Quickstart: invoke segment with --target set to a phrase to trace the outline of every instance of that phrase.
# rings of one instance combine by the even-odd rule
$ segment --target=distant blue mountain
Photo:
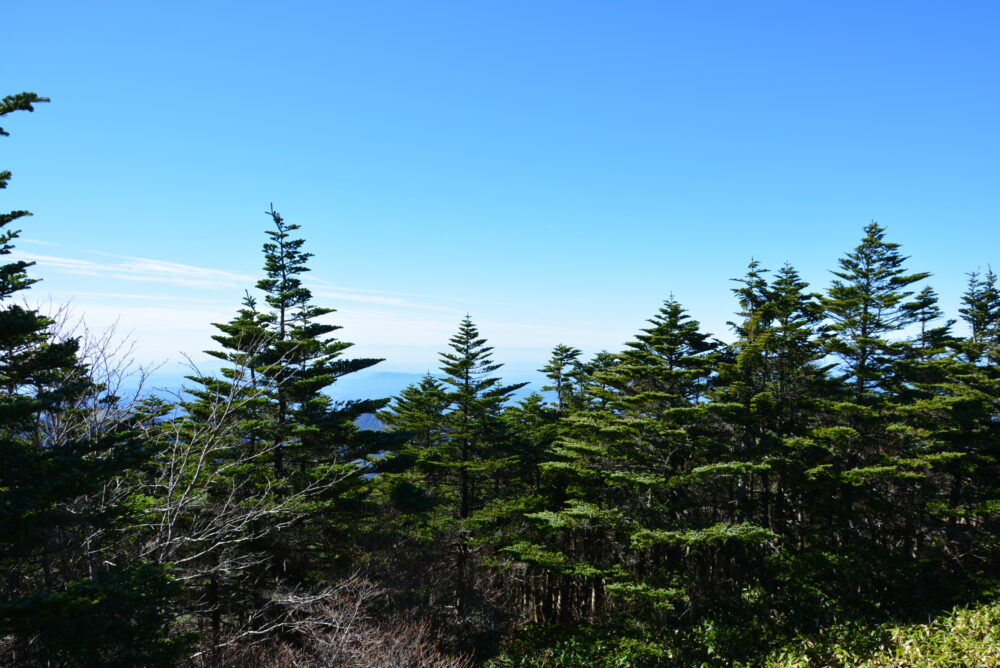
[[[409,385],[419,382],[425,374],[415,373],[365,370],[345,376],[337,380],[329,389],[330,396],[335,400],[370,399],[395,397]],[[157,395],[169,399],[176,398],[176,392],[183,386],[192,386],[192,382],[183,378],[187,371],[172,370],[160,370],[152,374],[145,385],[144,393]],[[546,380],[538,374],[528,377],[503,378],[505,383],[512,383],[528,381],[528,385],[514,394],[514,400],[523,399],[533,392],[539,392]],[[126,397],[135,388],[125,387],[121,393]],[[211,376],[214,369],[205,369],[203,373]],[[439,378],[439,374],[432,374]]]
[[[359,416],[354,423],[361,431],[384,431],[387,425],[377,418],[375,414],[370,413],[366,413]]]
[[[333,399],[339,400],[394,397],[409,385],[419,382],[425,374],[398,372],[359,372],[338,379],[331,389],[330,394]],[[515,399],[523,399],[533,392],[539,392],[542,384],[541,379],[536,378],[510,379],[504,378],[505,383],[512,383],[528,381],[528,385],[514,394]],[[432,374],[439,378],[439,374]]]
[[[368,372],[362,371],[339,378],[329,389],[330,396],[336,400],[379,398],[384,398],[396,396],[408,386],[419,381],[424,375],[420,374],[397,372]]]

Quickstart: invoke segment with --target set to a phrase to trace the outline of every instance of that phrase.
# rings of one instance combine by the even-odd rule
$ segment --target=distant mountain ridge
[[[366,413],[359,416],[354,423],[361,431],[384,431],[387,429],[387,425],[383,422],[373,413]]]
[[[338,379],[330,389],[330,395],[335,400],[366,399],[398,396],[409,385],[419,382],[426,374],[420,373],[396,372],[384,371],[370,373],[360,372]],[[537,374],[526,378],[522,377],[505,379],[505,383],[526,382],[530,383],[513,394],[516,400],[522,399],[534,392],[540,392],[545,379]],[[435,378],[442,378],[440,374],[431,373]]]

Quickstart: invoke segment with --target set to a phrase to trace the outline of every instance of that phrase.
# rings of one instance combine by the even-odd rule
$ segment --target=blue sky
[[[211,322],[230,319],[244,290],[258,280],[269,203],[301,228],[311,252],[316,303],[339,309],[334,318],[358,355],[385,357],[380,372],[418,373],[437,366],[436,356],[468,311],[514,378],[528,377],[556,343],[616,351],[672,293],[713,333],[724,337],[733,306],[729,283],[754,256],[772,268],[789,261],[822,290],[839,256],[856,244],[866,223],[877,219],[912,258],[911,269],[926,271],[953,316],[969,270],[1000,262],[1000,167],[999,4],[992,2],[249,2],[60,2],[8,0],[4,4],[3,95],[29,89],[53,98],[52,105],[4,119],[11,136],[0,141],[0,166],[15,172],[0,207],[31,209],[18,250],[38,261],[34,299],[68,303],[97,330],[117,320],[121,331],[134,333],[141,362],[167,360],[164,373],[210,345]]]

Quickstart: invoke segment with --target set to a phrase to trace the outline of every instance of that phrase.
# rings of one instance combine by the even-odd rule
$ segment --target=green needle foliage
[[[907,258],[899,253],[899,244],[885,241],[885,229],[874,222],[866,226],[864,239],[854,250],[839,260],[840,270],[832,273],[837,277],[831,285],[824,305],[831,323],[830,351],[842,359],[844,374],[843,380],[853,385],[853,400],[870,401],[874,393],[888,391],[894,377],[892,364],[901,354],[900,346],[889,337],[917,320],[918,307],[906,300],[913,294],[907,287],[928,277],[928,273],[907,273],[903,266]]]
[[[0,653],[0,661],[12,665],[171,665],[183,648],[180,640],[167,639],[166,627],[172,616],[168,606],[175,589],[167,567],[139,560],[118,564],[113,537],[137,519],[120,499],[107,499],[106,490],[119,476],[148,462],[153,452],[125,426],[117,424],[101,429],[56,428],[74,424],[88,396],[101,393],[77,355],[80,345],[76,338],[60,338],[54,333],[55,320],[10,301],[36,281],[28,277],[29,262],[15,261],[0,266],[0,531]],[[23,210],[0,215],[0,255],[10,255],[18,232],[7,227],[30,213]],[[33,104],[49,101],[29,92],[0,100],[0,117],[17,110],[33,111]],[[0,171],[0,188],[5,187],[12,174]]]
[[[299,226],[287,224],[273,208],[267,212],[273,224],[263,248],[265,278],[257,282],[266,310],[248,293],[233,321],[214,325],[220,332],[212,337],[222,348],[208,353],[225,363],[220,376],[190,376],[196,384],[167,437],[184,441],[186,450],[201,450],[183,457],[191,486],[204,486],[205,494],[191,500],[186,511],[199,518],[216,517],[217,532],[206,529],[204,541],[191,541],[188,552],[201,556],[189,563],[188,588],[192,606],[203,612],[215,646],[232,635],[256,634],[290,614],[280,592],[301,587],[323,587],[326,581],[355,567],[358,557],[351,548],[368,495],[369,456],[396,444],[387,434],[359,431],[354,423],[360,415],[382,409],[388,399],[333,401],[326,392],[341,376],[376,365],[378,359],[347,359],[342,355],[352,344],[329,336],[341,328],[326,321],[333,309],[316,306],[302,279],[312,255],[303,251],[304,240],[292,237]]]
[[[502,465],[503,453],[498,451],[497,437],[503,405],[514,392],[525,384],[503,385],[499,377],[492,375],[503,366],[492,361],[492,349],[467,315],[460,324],[459,330],[450,340],[451,352],[440,353],[445,383],[452,388],[447,395],[451,403],[447,424],[451,442],[455,450],[452,463],[458,474],[458,517],[465,519],[483,504],[481,489],[484,483],[483,478],[493,473],[498,465]]]
[[[553,350],[549,362],[540,369],[553,384],[541,387],[543,391],[554,391],[556,395],[556,404],[559,412],[565,412],[571,407],[577,404],[581,389],[579,385],[584,373],[580,358],[582,350],[559,343]]]
[[[970,335],[963,348],[964,355],[973,363],[997,363],[996,351],[1000,343],[1000,292],[997,286],[997,277],[991,269],[984,275],[974,271],[969,274],[968,288],[962,297],[963,307],[958,310],[970,330]]]
[[[266,233],[270,239],[263,247],[266,277],[257,283],[271,309],[272,329],[269,345],[262,356],[261,370],[271,386],[276,404],[275,417],[281,434],[275,443],[274,464],[275,474],[282,478],[290,465],[300,468],[315,464],[350,461],[369,455],[375,445],[357,434],[352,422],[361,414],[375,412],[386,404],[387,400],[357,400],[334,403],[322,392],[339,378],[377,364],[381,359],[346,359],[342,354],[353,344],[328,336],[342,327],[320,321],[335,310],[312,304],[312,292],[302,284],[301,274],[310,271],[306,263],[313,255],[301,251],[304,240],[291,237],[300,226],[286,223],[272,208],[268,213],[275,227]]]

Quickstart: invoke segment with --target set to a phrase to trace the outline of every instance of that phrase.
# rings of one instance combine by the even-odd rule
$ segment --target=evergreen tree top
[[[256,287],[266,293],[265,301],[273,308],[283,312],[306,305],[312,297],[310,290],[303,286],[298,275],[310,271],[306,263],[314,255],[301,251],[305,239],[292,239],[290,233],[301,228],[297,225],[285,223],[280,214],[272,208],[265,213],[272,218],[275,229],[265,231],[271,241],[263,244],[265,260],[264,268],[267,278],[259,280]],[[333,311],[331,309],[318,309],[314,308],[309,317],[317,317]]]
[[[900,328],[912,322],[912,312],[902,307],[905,299],[914,294],[905,288],[930,276],[929,272],[907,273],[903,265],[909,258],[899,252],[900,244],[885,241],[885,229],[873,221],[865,229],[865,236],[857,247],[839,260],[840,270],[831,272],[837,277],[832,283],[826,303],[827,310],[834,323],[834,329],[852,329],[867,337]]]
[[[761,268],[758,261],[752,260],[744,277],[731,280],[742,284],[733,290],[741,309],[736,313],[743,321],[728,323],[740,339],[744,341],[752,339],[771,328],[776,321],[782,329],[809,324],[811,329],[815,329],[823,314],[819,293],[806,293],[808,286],[793,266],[787,263],[778,270],[769,282],[766,276],[770,271]]]
[[[967,289],[962,298],[963,307],[958,310],[964,320],[968,325],[971,332],[971,338],[974,343],[980,343],[997,336],[1000,323],[1000,291],[997,287],[997,276],[990,267],[983,276],[977,271],[970,272]]]
[[[700,322],[691,318],[684,307],[672,297],[665,301],[658,313],[648,320],[652,326],[643,329],[636,336],[636,340],[626,343],[628,349],[621,354],[626,363],[634,362],[647,363],[651,355],[656,357],[670,369],[687,364],[685,360],[714,350],[717,346],[711,339],[711,334],[700,332]]]
[[[682,305],[672,297],[665,301],[657,314],[647,321],[653,326],[643,329],[619,356],[619,363],[595,375],[595,381],[613,388],[626,397],[636,397],[629,404],[639,405],[644,402],[643,395],[649,394],[649,398],[656,404],[664,402],[680,405],[697,400],[701,395],[708,377],[712,374],[719,344],[710,338],[711,335],[700,331],[700,323],[690,317]]]
[[[563,344],[558,344],[553,350],[550,359],[546,365],[539,369],[553,383],[542,387],[542,391],[555,391],[557,398],[557,407],[561,410],[566,409],[573,397],[579,390],[575,386],[583,381],[585,372],[579,359],[582,354],[582,350]]]
[[[445,387],[440,381],[427,373],[417,383],[413,383],[402,390],[398,396],[394,397],[389,407],[378,413],[377,417],[387,425],[403,430],[421,429],[437,422],[450,403]]]
[[[0,102],[0,118],[14,111],[23,111],[34,112],[34,104],[50,102],[49,98],[42,97],[32,92],[24,92],[13,95],[5,96]],[[9,136],[9,134],[0,126],[0,136]]]
[[[539,371],[546,374],[546,377],[556,381],[564,376],[567,367],[573,365],[579,358],[582,353],[582,351],[574,347],[563,344],[558,344],[553,350],[550,358],[546,365],[539,369]],[[546,387],[542,390],[556,389]]]
[[[810,285],[802,279],[798,271],[791,265],[787,263],[778,270],[775,278],[771,284],[772,299],[777,306],[777,315],[780,319],[800,309],[800,304],[807,303],[812,305],[806,309],[814,316],[819,316],[823,313],[820,301],[821,295],[814,292],[805,292]]]
[[[458,382],[468,383],[479,377],[486,376],[500,369],[503,365],[499,363],[493,363],[491,354],[494,348],[487,345],[487,339],[481,337],[477,327],[472,321],[470,316],[466,315],[460,323],[458,332],[450,338],[450,346],[454,352],[439,353],[442,364],[441,368],[449,377],[444,380],[450,383]],[[500,379],[483,379],[487,386],[495,385]]]
[[[28,288],[39,280],[28,278],[26,269],[34,265],[34,262],[19,261],[0,266],[0,299],[6,298],[18,291]],[[4,97],[0,102],[0,118],[15,111],[34,111],[34,104],[50,101],[31,92],[24,92],[18,94]],[[0,235],[0,255],[9,255],[13,249],[12,241],[18,237],[19,232],[14,230],[1,230]],[[0,229],[18,219],[32,214],[28,211],[17,210],[0,214]],[[9,170],[0,170],[0,189],[6,188],[12,174]],[[0,126],[0,137],[10,135]]]
[[[746,312],[753,311],[767,301],[767,290],[768,284],[766,275],[770,272],[766,269],[761,268],[759,260],[752,258],[748,266],[746,274],[741,278],[734,278],[729,280],[739,283],[741,286],[731,289],[737,298],[741,310],[737,315],[745,316]]]
[[[481,336],[468,313],[460,323],[458,332],[449,340],[453,352],[440,353],[441,369],[445,375],[443,381],[454,388],[453,396],[456,402],[463,403],[485,399],[501,403],[514,392],[528,383],[522,383],[506,386],[501,384],[501,377],[491,375],[501,368],[503,364],[494,362],[492,358],[493,347],[487,345],[487,339]]]
[[[830,304],[835,306],[838,300],[850,303],[857,303],[870,317],[887,318],[885,326],[894,327],[906,324],[905,314],[893,311],[912,292],[904,290],[907,286],[931,276],[929,272],[905,273],[904,264],[910,258],[899,253],[900,244],[885,241],[885,228],[874,221],[864,228],[865,235],[861,242],[854,250],[838,260],[841,270],[832,272],[836,277],[830,291]]]
[[[865,236],[856,248],[839,260],[840,270],[832,272],[835,277],[823,302],[833,335],[828,341],[829,350],[843,360],[843,379],[853,379],[855,401],[872,391],[886,390],[894,360],[899,359],[902,351],[891,338],[903,328],[917,321],[917,311],[908,300],[914,293],[907,287],[930,276],[928,272],[908,273],[903,265],[908,258],[899,252],[900,244],[885,241],[885,229],[873,221],[864,228]]]

